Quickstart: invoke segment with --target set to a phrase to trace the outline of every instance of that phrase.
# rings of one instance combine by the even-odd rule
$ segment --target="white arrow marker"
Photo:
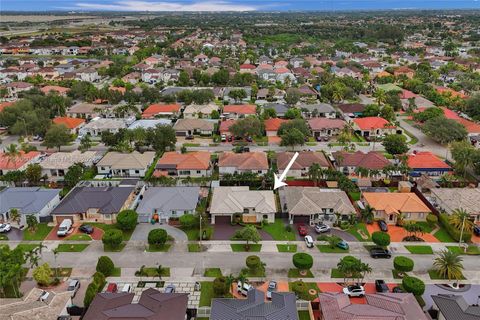
[[[279,178],[274,172],[274,190],[280,187],[285,186],[288,184],[284,182],[283,181],[287,175],[288,172],[295,161],[299,154],[297,151],[293,156],[292,158]]]

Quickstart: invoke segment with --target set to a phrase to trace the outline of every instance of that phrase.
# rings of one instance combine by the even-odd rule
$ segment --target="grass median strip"
[[[295,253],[297,250],[297,245],[295,244],[290,245],[288,244],[276,244],[278,252],[286,252]]]
[[[260,252],[262,245],[260,244],[250,244],[249,246],[249,250],[246,250],[246,245],[244,244],[230,244],[231,248],[233,252]]]
[[[433,254],[433,250],[431,246],[423,245],[406,245],[405,247],[410,253],[415,254]]]
[[[304,275],[300,274],[301,271],[299,269],[295,268],[290,268],[288,272],[288,277],[291,278],[312,278],[314,277],[312,272],[310,270],[306,270],[306,274]]]
[[[85,250],[89,245],[90,244],[59,244],[57,248],[57,251],[60,252],[81,252]]]
[[[346,250],[341,248],[337,247],[332,248],[330,245],[317,245],[317,249],[318,248],[320,252],[325,253],[348,253],[349,251],[349,249]]]

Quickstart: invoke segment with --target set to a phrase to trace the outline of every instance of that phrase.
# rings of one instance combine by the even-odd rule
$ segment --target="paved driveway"
[[[16,240],[23,240],[23,231],[17,228],[12,227],[10,232],[4,234],[7,235],[8,239],[11,240],[15,241]]]
[[[339,237],[348,242],[356,242],[358,241],[354,236],[347,232],[339,229],[333,228],[331,228],[329,232],[323,233],[325,235],[334,235]],[[313,227],[309,226],[307,226],[308,230],[308,234],[311,235],[315,241],[320,234],[316,233]],[[304,237],[299,235],[297,230],[298,226],[299,225],[295,224],[291,226],[293,227],[295,232],[297,240],[302,241],[304,240]]]
[[[130,240],[139,241],[148,241],[148,234],[151,230],[160,228],[166,230],[168,234],[174,238],[175,242],[187,242],[188,240],[187,235],[181,230],[175,227],[165,224],[159,224],[157,223],[153,225],[149,223],[141,223],[137,225],[135,230],[132,235]]]
[[[408,236],[408,232],[402,227],[397,226],[393,225],[389,225],[388,228],[388,234],[390,235],[392,243],[393,242],[402,242],[403,238],[407,237]],[[440,242],[434,235],[429,233],[426,233],[422,235],[417,235],[421,238],[426,242]],[[371,235],[373,232],[380,231],[380,229],[377,223],[373,223],[375,224],[367,224],[367,229]]]
[[[212,238],[212,240],[229,240],[232,238],[236,231],[242,229],[242,226],[238,225],[232,225],[225,223],[216,223],[214,228],[214,232]],[[272,236],[263,230],[258,230],[262,240],[273,240]]]

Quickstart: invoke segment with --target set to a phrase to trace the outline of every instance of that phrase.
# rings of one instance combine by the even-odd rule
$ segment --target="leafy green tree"
[[[477,159],[480,155],[480,151],[473,146],[467,141],[461,141],[452,143],[451,150],[452,157],[455,161],[454,165],[457,172],[464,174],[463,175],[465,179],[467,173],[469,169],[474,168]]]
[[[102,242],[104,246],[108,246],[115,249],[119,247],[123,241],[123,234],[121,230],[117,229],[110,229],[106,231],[105,232],[102,237]]]
[[[248,117],[237,121],[232,125],[230,126],[229,130],[234,136],[246,138],[249,137],[261,136],[263,133],[263,124],[257,117],[253,116]]]
[[[154,129],[148,131],[147,137],[147,141],[153,148],[158,154],[167,150],[174,150],[176,141],[176,135],[174,129],[170,126],[163,125],[159,125]]]
[[[456,208],[449,217],[449,223],[456,229],[460,231],[462,229],[462,225],[465,233],[472,233],[475,225],[471,216],[465,209],[461,208]]]
[[[119,212],[117,216],[117,224],[120,229],[124,231],[127,231],[135,229],[137,222],[138,218],[138,214],[133,210],[124,210],[120,212]]]
[[[38,225],[38,220],[36,216],[32,214],[33,215],[27,215],[26,218],[27,228],[32,232],[34,232],[36,229]]]
[[[64,180],[66,187],[70,189],[74,187],[81,179],[84,174],[85,170],[85,167],[83,163],[76,163],[69,167],[69,168],[67,172],[64,177]]]
[[[91,303],[97,294],[98,293],[98,289],[94,283],[90,283],[87,288],[85,294],[83,302],[85,307],[88,308]]]
[[[419,297],[417,296],[422,296],[425,290],[425,283],[420,279],[415,277],[409,276],[407,276],[402,279],[402,286],[405,290],[406,291],[413,294],[414,296]]]
[[[213,119],[218,119],[220,118],[220,114],[219,111],[215,110],[212,110],[211,115],[210,113],[210,118]]]
[[[220,69],[220,70],[216,72],[212,75],[211,80],[214,84],[219,85],[226,85],[228,82],[230,77],[227,69]]]
[[[372,270],[368,264],[364,263],[359,259],[355,257],[351,256],[344,256],[337,264],[337,268],[344,276],[344,283],[347,278],[357,279],[357,282],[361,282],[361,279],[363,279],[366,273],[370,273]]]
[[[412,271],[414,267],[414,261],[410,258],[403,256],[398,256],[396,257],[395,257],[393,262],[395,270],[396,270],[403,273]]]
[[[92,146],[93,145],[91,140],[90,135],[86,134],[88,135],[83,136],[81,140],[80,141],[79,149],[82,153],[89,150]]]
[[[12,298],[21,296],[19,289],[20,284],[22,275],[22,267],[26,260],[24,256],[24,253],[21,248],[16,248],[12,251],[9,246],[2,246],[0,249],[0,297],[5,297]],[[7,291],[13,291],[13,296],[7,296]]]
[[[372,233],[372,240],[375,244],[379,246],[384,247],[388,246],[390,243],[390,236],[388,233],[380,232],[382,231],[377,231]]]
[[[387,152],[393,155],[403,154],[407,152],[408,152],[409,148],[407,144],[405,136],[404,136],[400,134],[390,134],[385,137],[382,143],[382,144]]]
[[[362,113],[362,117],[374,117],[379,116],[380,112],[380,108],[378,105],[374,104],[371,104],[367,105]]]
[[[25,172],[25,176],[26,178],[30,183],[34,185],[38,184],[42,177],[42,167],[38,164],[29,164],[26,169]]]
[[[426,121],[422,128],[425,134],[432,138],[434,140],[442,144],[447,144],[451,143],[455,141],[460,141],[466,139],[467,135],[467,131],[463,125],[451,119],[447,119],[443,117],[436,117]]]
[[[168,238],[168,236],[167,232],[163,229],[157,228],[159,229],[154,229],[149,232],[148,237],[148,242],[151,246],[152,245],[160,246],[165,244]]]
[[[260,235],[256,227],[252,225],[246,225],[246,226],[239,230],[234,234],[234,238],[236,239],[240,239],[246,242],[245,246],[245,250],[248,251],[250,250],[250,244],[251,242],[256,243],[258,243],[261,239]]]
[[[256,274],[259,270],[263,270],[264,266],[264,265],[258,256],[254,255],[253,255],[246,257],[246,265],[250,270],[252,274]]]
[[[285,113],[285,118],[290,119],[301,119],[302,117],[301,110],[296,108],[289,108]]]
[[[292,130],[292,129],[296,129],[300,131],[304,136],[309,136],[310,134],[310,130],[308,126],[304,120],[302,119],[295,119],[290,121],[282,123],[279,128],[278,133],[280,136]]]
[[[391,106],[387,104],[383,106],[383,107],[380,111],[380,116],[390,122],[392,122],[396,120],[395,112],[392,106]]]
[[[183,228],[187,229],[191,229],[199,225],[199,217],[193,214],[185,214],[181,216],[180,215],[179,221],[182,227]]]
[[[415,121],[424,122],[430,119],[438,117],[443,117],[444,113],[442,109],[435,107],[431,107],[433,108],[428,108],[421,112],[413,114],[413,118]]]
[[[68,128],[64,125],[60,124],[61,125],[54,124],[46,132],[44,144],[49,148],[57,147],[59,152],[61,147],[67,144],[72,141],[72,136]]]
[[[292,88],[288,89],[285,96],[285,100],[288,105],[293,106],[299,102],[301,97],[301,94],[299,90],[298,92],[298,89],[297,89]]]
[[[303,133],[299,130],[295,128],[294,128],[289,131],[281,135],[281,141],[280,145],[283,146],[289,146],[293,148],[297,145],[303,145],[305,142],[305,137]]]
[[[292,260],[293,264],[297,269],[302,270],[308,270],[312,268],[313,264],[313,257],[310,255],[306,253],[296,253],[292,256]]]
[[[35,269],[34,269],[32,274],[34,279],[37,283],[38,285],[43,286],[47,286],[51,283],[51,279],[52,271],[48,263],[45,263],[40,266]]]
[[[220,276],[220,277],[215,278],[213,282],[213,290],[215,297],[223,297],[229,292],[229,288],[227,285],[227,280],[224,276]]]
[[[275,110],[276,109],[271,108],[267,108],[263,110],[263,119],[277,118],[277,114]]]
[[[186,71],[182,70],[179,75],[178,81],[178,85],[183,87],[188,86],[190,81],[190,77],[188,73]]]
[[[236,90],[231,90],[228,94],[230,98],[234,99],[237,103],[238,102],[246,98],[247,98],[247,94],[245,90],[243,89],[234,89]]]
[[[106,277],[107,277],[111,276],[114,270],[115,266],[112,260],[107,256],[100,256],[97,262],[96,269],[96,271],[101,273]]]

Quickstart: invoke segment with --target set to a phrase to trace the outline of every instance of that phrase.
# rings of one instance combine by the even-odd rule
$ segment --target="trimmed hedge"
[[[425,284],[421,279],[414,277],[408,276],[403,278],[402,282],[402,286],[406,291],[411,293],[416,296],[422,296],[425,290]]]
[[[313,260],[312,256],[306,253],[297,253],[293,255],[292,259],[294,266],[298,269],[303,270],[307,270],[312,268],[313,264]]]
[[[88,285],[84,298],[84,305],[87,309],[95,297],[97,293],[101,292],[106,283],[105,276],[104,274],[100,272],[96,272],[93,276],[93,281]]]
[[[228,289],[226,278],[223,276],[222,276],[214,279],[213,284],[213,290],[216,297],[222,297],[228,293],[229,291],[229,287]]]
[[[407,257],[403,256],[399,256],[395,257],[393,262],[395,270],[403,272],[409,272],[413,270],[414,266],[414,261],[411,259]]]
[[[159,229],[154,229],[149,232],[148,237],[148,243],[151,245],[163,245],[167,241],[168,237],[167,231],[163,229],[157,228]]]
[[[127,231],[135,229],[138,219],[138,214],[133,210],[124,210],[120,212],[119,212],[117,216],[117,223],[118,227],[122,230]]]
[[[439,220],[440,224],[444,227],[447,232],[455,241],[459,241],[460,239],[460,235],[461,231],[456,229],[450,224],[449,217],[447,214],[443,213],[439,215]],[[463,236],[462,237],[464,242],[470,242],[472,237],[472,233],[469,233],[464,230]]]
[[[259,257],[255,255],[251,255],[246,258],[246,265],[249,269],[253,270],[257,270],[262,266],[261,261]]]
[[[372,240],[376,245],[380,246],[385,247],[389,245],[391,240],[390,239],[390,235],[387,233],[379,231],[375,231],[372,235]]]
[[[438,222],[438,217],[435,215],[431,213],[427,215],[426,219],[427,223],[431,226],[435,226]]]
[[[100,257],[99,258],[96,267],[96,271],[97,271],[103,274],[105,277],[109,277],[112,273],[114,269],[114,264],[112,260],[107,256],[102,256]]]
[[[123,241],[123,233],[121,230],[117,229],[110,229],[106,231],[105,232],[102,237],[102,243],[109,246],[113,248],[118,248]]]

